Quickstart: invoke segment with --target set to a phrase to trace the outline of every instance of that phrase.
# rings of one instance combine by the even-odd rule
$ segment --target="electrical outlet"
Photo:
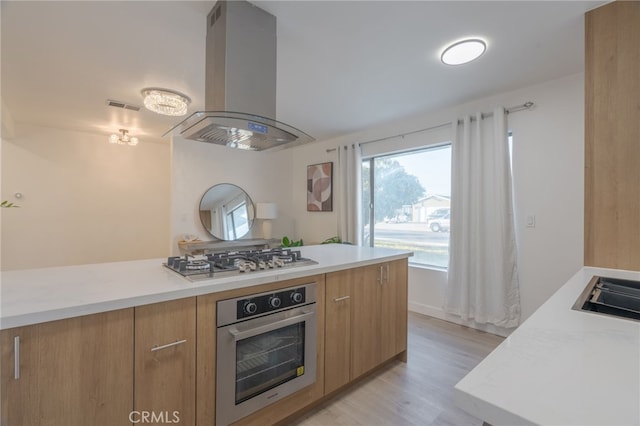
[[[526,218],[526,227],[529,228],[535,228],[536,224],[536,220],[535,215],[528,215]]]

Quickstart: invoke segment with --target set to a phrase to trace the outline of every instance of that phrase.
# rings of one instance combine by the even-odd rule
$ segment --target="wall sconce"
[[[137,145],[139,141],[137,137],[132,137],[128,135],[128,130],[123,129],[119,129],[120,134],[111,134],[109,138],[109,142],[113,144],[127,144],[133,146]]]
[[[190,98],[183,94],[172,90],[156,88],[146,88],[141,91],[144,98],[144,106],[148,109],[159,114],[171,116],[184,116],[187,112],[187,108],[191,101]]]
[[[269,240],[272,236],[272,225],[271,220],[277,218],[277,205],[274,203],[256,203],[256,219],[262,219],[263,238]]]

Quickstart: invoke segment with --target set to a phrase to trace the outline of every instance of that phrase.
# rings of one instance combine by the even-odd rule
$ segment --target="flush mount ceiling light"
[[[130,137],[127,130],[123,129],[119,129],[120,134],[111,134],[109,138],[109,142],[113,144],[127,144],[133,146],[137,145],[139,141],[137,137]]]
[[[191,102],[190,98],[183,94],[171,90],[158,88],[146,88],[141,91],[144,98],[144,106],[148,109],[159,114],[173,116],[184,116],[187,112],[187,107]]]
[[[482,55],[486,49],[486,42],[478,38],[472,38],[459,41],[448,46],[441,54],[441,60],[444,64],[451,65],[459,65],[473,61]]]

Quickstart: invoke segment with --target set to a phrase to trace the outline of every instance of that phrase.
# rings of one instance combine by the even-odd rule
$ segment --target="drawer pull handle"
[[[339,297],[334,299],[334,302],[337,302],[345,300],[350,299],[350,296],[342,296],[344,297]]]
[[[185,339],[177,341],[160,346],[158,346],[151,348],[151,350],[152,352],[164,349],[182,344],[187,342],[187,340]]]
[[[15,336],[14,339],[14,379],[17,380],[20,378],[20,336]]]

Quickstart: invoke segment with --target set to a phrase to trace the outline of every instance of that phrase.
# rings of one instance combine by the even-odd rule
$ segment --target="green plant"
[[[343,242],[339,236],[334,236],[323,241],[321,244],[330,244],[334,243],[339,244]]]
[[[290,247],[298,247],[303,245],[303,240],[301,239],[297,241],[290,240],[287,236],[283,236],[281,243],[281,247],[285,248]]]
[[[0,203],[0,207],[5,208],[14,208],[21,207],[15,204],[10,202],[9,202],[6,200],[5,200]]]

